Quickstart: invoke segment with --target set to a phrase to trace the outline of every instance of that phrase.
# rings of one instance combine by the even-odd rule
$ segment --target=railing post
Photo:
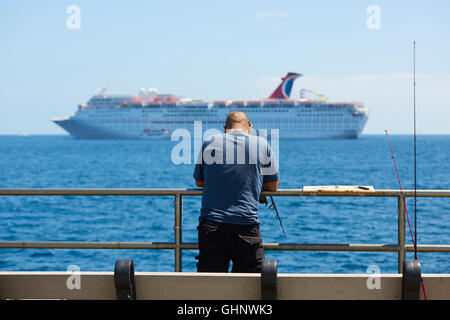
[[[404,195],[400,195],[399,197],[398,195],[398,273],[403,273],[403,262],[405,259],[405,197]]]
[[[175,241],[175,272],[182,272],[182,251],[181,247],[182,237],[182,196],[178,192],[175,196],[174,204],[175,210],[175,221],[174,225]]]

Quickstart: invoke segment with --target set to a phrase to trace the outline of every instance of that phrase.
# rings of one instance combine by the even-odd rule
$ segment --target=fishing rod
[[[274,210],[276,215],[276,217],[278,220],[281,228],[286,239],[287,239],[287,237],[282,221],[277,209],[277,208],[272,196],[270,196],[271,204],[269,207],[270,210]],[[266,196],[261,195],[259,199],[259,202],[266,205],[267,207],[268,202]]]
[[[409,216],[406,205],[405,198],[402,187],[397,167],[393,151],[388,132],[389,131],[385,130],[386,135],[390,149],[395,169],[396,174],[400,189],[400,193],[402,196],[404,206],[408,224],[410,232],[411,239],[414,247],[415,253],[415,258],[417,261],[417,253],[415,237],[413,234]]]
[[[284,227],[282,223],[282,221],[280,217],[275,203],[272,196],[270,196],[271,201],[272,203],[269,207],[270,210],[275,210],[276,216],[279,222],[285,237],[287,240],[287,236]]]
[[[413,98],[414,110],[414,238],[417,243],[417,176],[416,153],[416,89],[415,66],[415,41],[413,41],[413,94],[414,100]],[[414,255],[416,260],[418,260],[417,253],[417,246],[415,246],[414,249]]]
[[[416,135],[417,137],[416,130],[416,61],[415,57],[416,45],[416,41],[413,41],[413,94],[414,100],[413,98],[414,112],[414,240],[415,238],[414,252],[415,260],[419,261],[417,253],[417,194],[417,170],[416,139]],[[427,300],[427,297],[424,282],[422,277],[420,274],[420,279],[422,287],[425,300]]]
[[[406,202],[401,183],[393,151],[388,132],[389,131],[385,130],[393,161],[396,173],[397,179],[399,184],[406,215],[411,237],[414,248],[414,256],[415,260],[419,261],[417,251],[417,166],[416,143],[416,88],[415,65],[415,41],[413,41],[413,92],[414,100],[413,98],[414,110],[414,174],[414,236],[413,234],[408,212],[407,209]],[[425,301],[427,298],[424,282],[421,273],[420,275],[420,279]]]

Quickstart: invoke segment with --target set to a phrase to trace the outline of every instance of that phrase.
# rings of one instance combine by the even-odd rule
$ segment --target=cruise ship
[[[291,99],[290,96],[294,82],[301,74],[290,72],[281,78],[281,83],[268,98],[260,100],[232,100],[210,101],[191,99],[169,94],[159,94],[156,89],[141,89],[139,94],[131,95],[105,95],[105,88],[92,97],[87,103],[79,105],[75,115],[61,119],[51,119],[75,138],[112,139],[151,139],[170,138],[173,131],[180,128],[194,132],[194,124],[201,123],[201,130],[216,129],[222,132],[225,119],[229,112],[236,110],[244,111],[249,117],[256,135],[260,129],[267,134],[276,129],[279,139],[355,139],[361,134],[368,118],[368,110],[361,102],[328,102],[322,94],[302,88],[299,100]],[[305,98],[306,94],[311,92],[317,94],[311,98]]]

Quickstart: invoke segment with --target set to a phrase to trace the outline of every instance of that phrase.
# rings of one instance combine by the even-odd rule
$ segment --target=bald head
[[[239,129],[244,131],[250,134],[251,126],[250,121],[248,117],[244,112],[240,111],[234,111],[230,113],[227,117],[225,127],[224,125],[225,132],[230,131],[239,130]]]

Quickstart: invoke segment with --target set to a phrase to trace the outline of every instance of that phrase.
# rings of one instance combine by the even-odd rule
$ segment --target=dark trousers
[[[259,228],[259,224],[245,225],[241,225],[221,223],[205,219],[203,219],[197,228],[198,232],[199,255],[195,257],[198,260],[197,265],[197,272],[228,272],[230,261],[233,262],[232,272],[240,272],[244,273],[261,272],[261,263],[264,256],[264,252]]]

